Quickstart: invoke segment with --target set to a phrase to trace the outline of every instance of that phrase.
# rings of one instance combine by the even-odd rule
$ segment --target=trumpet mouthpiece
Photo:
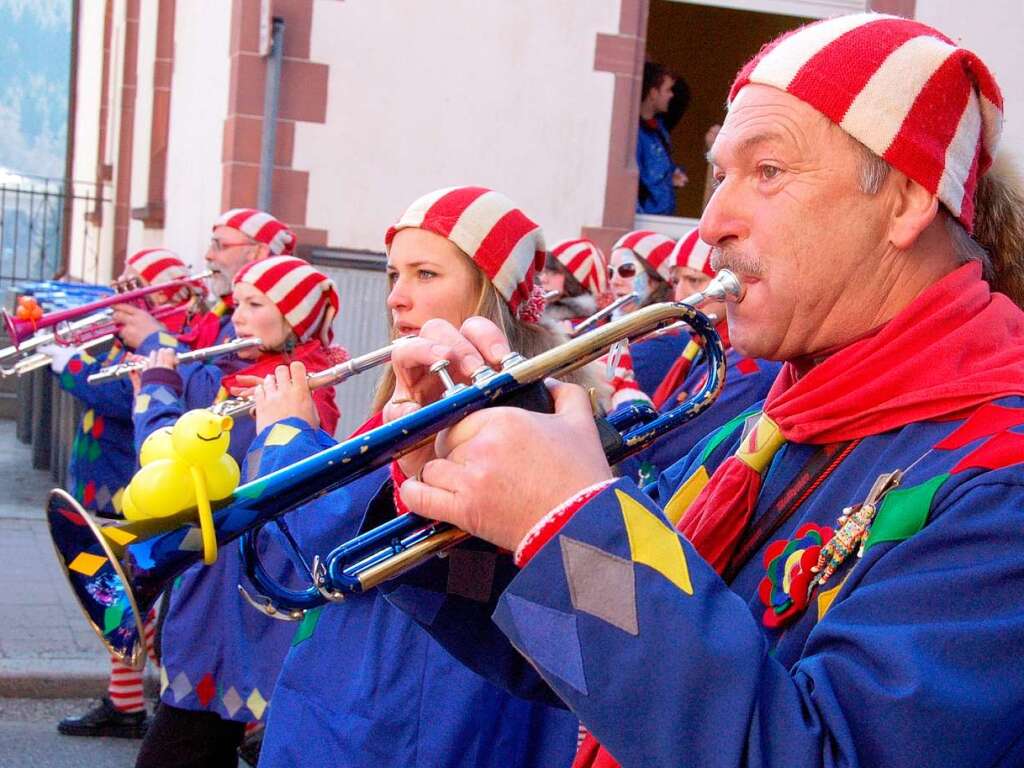
[[[720,298],[737,303],[741,302],[745,296],[746,287],[738,277],[731,271],[727,269],[722,269],[717,273],[715,278],[708,287],[714,286],[721,294]]]

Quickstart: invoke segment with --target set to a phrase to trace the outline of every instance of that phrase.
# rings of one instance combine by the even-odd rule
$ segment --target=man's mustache
[[[710,261],[712,269],[716,272],[722,269],[728,269],[738,274],[753,277],[762,277],[764,273],[764,268],[762,263],[757,257],[733,250],[713,248]]]

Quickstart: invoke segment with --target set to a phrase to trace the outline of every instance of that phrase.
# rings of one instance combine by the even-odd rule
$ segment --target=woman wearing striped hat
[[[546,256],[545,263],[539,274],[539,282],[545,293],[555,292],[555,297],[546,299],[544,317],[568,332],[577,324],[592,315],[610,300],[608,288],[607,263],[603,254],[593,242],[585,238],[576,238],[563,241],[554,246]]]
[[[669,281],[671,276],[670,257],[676,244],[672,238],[649,230],[638,230],[627,234],[620,238],[613,247],[609,268],[609,286],[616,299],[636,292],[640,300],[625,304],[618,314],[624,314],[650,304],[673,300],[673,288]],[[685,346],[681,336],[666,335],[635,344],[623,343],[614,348],[606,363],[608,378],[614,393],[612,402],[615,407],[633,400],[649,401],[651,396]]]
[[[237,549],[226,547],[212,566],[196,565],[177,580],[166,609],[162,643],[164,669],[161,701],[142,745],[137,764],[141,768],[160,766],[234,766],[246,724],[263,720],[280,666],[294,630],[288,623],[276,621],[245,606],[237,589],[242,578]],[[227,389],[261,380],[281,365],[299,361],[310,371],[322,370],[348,357],[343,349],[331,346],[331,325],[341,303],[333,282],[324,274],[299,258],[281,255],[246,264],[234,277],[234,325],[238,337],[260,337],[263,346],[240,352],[248,367],[224,377],[215,365],[177,364],[173,347],[154,352],[139,380],[135,403],[135,440],[138,447],[154,430],[173,424],[184,411],[211,405]],[[332,387],[315,391],[304,416],[326,434],[333,434],[339,416]],[[257,429],[250,419],[237,419],[231,432],[230,453],[240,464]],[[292,565],[283,556],[269,565],[285,577],[292,571]],[[187,373],[190,367],[200,367],[200,372]]]
[[[115,381],[99,386],[87,384],[88,377],[102,368],[122,362],[134,346],[119,337],[105,353],[94,356],[74,347],[49,345],[39,350],[51,356],[51,367],[62,389],[76,399],[85,409],[73,442],[68,470],[67,488],[84,508],[101,517],[120,518],[120,495],[131,478],[137,462],[132,439],[131,385],[126,381]],[[142,738],[145,726],[142,674],[113,658],[107,695],[94,707],[82,715],[65,718],[58,725],[58,730],[66,735]],[[187,277],[189,268],[170,249],[154,248],[139,251],[128,257],[120,281],[138,280],[146,286]],[[171,334],[186,331],[194,310],[201,306],[201,298],[186,288],[175,292],[159,292],[146,297],[149,307],[160,306],[172,301],[182,303],[182,309],[163,318],[162,323]],[[151,317],[144,308],[133,307],[133,311]],[[147,639],[151,636],[152,624],[147,622]]]
[[[460,665],[404,614],[394,609],[379,589],[308,613],[298,629],[280,675],[259,765],[272,768],[319,763],[354,768],[400,766],[525,768],[529,766],[568,766],[576,744],[577,721],[562,710],[516,699]],[[429,332],[431,322],[441,318],[457,326],[473,315],[482,315],[503,326],[517,350],[528,357],[550,347],[562,338],[539,323],[542,306],[533,277],[544,262],[545,250],[541,229],[505,196],[477,186],[436,191],[415,201],[385,235],[390,287],[387,302],[394,337]],[[402,467],[384,468],[287,516],[288,525],[306,553],[324,553],[361,530],[395,516],[393,481],[415,472],[426,456],[407,455]],[[261,420],[277,422],[259,435],[248,457],[264,475],[334,444],[300,416],[308,397],[303,382],[288,379],[256,404]],[[470,610],[488,597],[491,582],[509,577],[510,560],[489,547],[459,548],[436,566],[448,570],[447,584]],[[394,418],[440,395],[430,382],[397,381],[389,368],[384,376],[365,429]],[[465,382],[468,371],[451,371],[454,377]]]

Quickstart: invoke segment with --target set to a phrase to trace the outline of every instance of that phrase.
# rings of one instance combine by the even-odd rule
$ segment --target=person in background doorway
[[[639,181],[636,213],[674,216],[676,208],[676,190],[685,186],[688,180],[685,170],[673,161],[670,133],[682,117],[690,101],[690,88],[683,79],[674,77],[664,66],[648,61],[644,66],[639,128],[637,136],[637,163],[639,171]]]

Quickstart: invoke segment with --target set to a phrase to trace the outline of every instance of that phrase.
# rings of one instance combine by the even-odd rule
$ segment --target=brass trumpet
[[[218,545],[222,546],[314,499],[385,465],[478,409],[507,403],[543,387],[545,378],[558,377],[600,357],[616,341],[638,337],[674,320],[683,319],[704,339],[708,377],[700,391],[662,415],[650,409],[629,409],[624,418],[609,419],[621,434],[605,451],[613,463],[643,448],[668,431],[700,414],[714,402],[724,383],[725,355],[723,344],[706,317],[694,307],[708,300],[739,299],[743,289],[736,277],[724,269],[704,290],[682,301],[653,304],[529,359],[510,353],[497,371],[486,365],[473,374],[471,385],[450,386],[443,398],[412,413],[237,488],[231,496],[217,504],[213,514]],[[51,492],[46,511],[52,539],[69,582],[92,626],[112,654],[137,667],[145,660],[142,620],[168,582],[202,557],[191,532],[197,527],[194,508],[171,516],[116,524],[99,523],[62,489]],[[285,611],[295,618],[308,608],[374,587],[468,537],[466,532],[408,513],[339,547],[309,569],[313,584],[304,591],[282,589],[279,597],[258,559],[249,558],[249,576],[267,595],[266,611]]]
[[[236,338],[227,342],[183,353],[176,358],[178,363],[202,362],[222,355],[236,353],[243,350],[260,346],[263,342],[258,338]],[[132,373],[143,369],[144,365],[143,361],[126,361],[102,369],[88,376],[87,383],[91,385],[99,385],[126,377]]]

